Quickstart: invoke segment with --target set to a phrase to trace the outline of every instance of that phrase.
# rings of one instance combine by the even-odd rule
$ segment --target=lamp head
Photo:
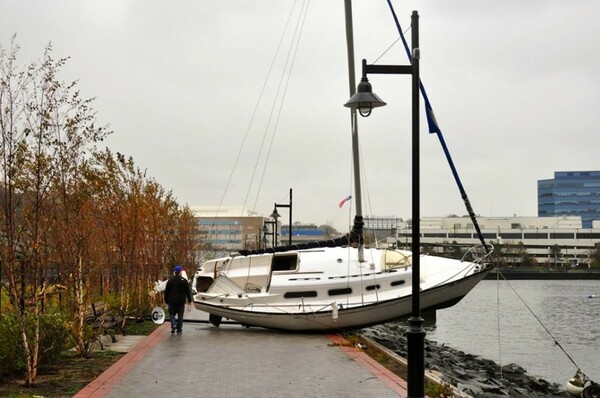
[[[276,207],[275,207],[271,215],[270,216],[270,217],[275,219],[276,221],[280,216],[280,214],[278,212]]]
[[[361,116],[366,117],[370,115],[373,108],[387,105],[377,95],[372,92],[372,87],[366,76],[363,76],[360,83],[358,84],[356,93],[343,105],[353,109],[358,109]]]

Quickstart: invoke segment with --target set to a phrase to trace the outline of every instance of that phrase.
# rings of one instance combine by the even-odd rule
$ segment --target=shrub
[[[39,357],[40,368],[50,367],[55,365],[61,354],[68,349],[73,346],[74,342],[68,326],[70,320],[65,313],[55,311],[44,314],[40,320],[40,331],[41,335],[40,348],[40,359]]]
[[[23,370],[25,367],[25,363],[22,354],[21,343],[21,339],[17,323],[16,316],[12,315],[3,314],[0,320],[0,362],[2,365],[0,368],[0,377]]]
[[[49,311],[40,317],[40,345],[38,362],[40,370],[55,365],[61,354],[72,345],[72,339],[68,327],[66,314],[55,311]],[[21,333],[19,329],[15,314],[3,315],[0,321],[0,350],[1,376],[24,371],[26,367],[24,352],[22,346]],[[25,320],[25,325],[27,333],[30,338],[34,335],[34,320],[32,315],[28,314]]]

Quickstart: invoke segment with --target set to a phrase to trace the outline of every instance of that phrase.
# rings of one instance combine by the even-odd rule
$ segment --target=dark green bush
[[[65,313],[54,311],[43,315],[40,321],[41,344],[40,345],[40,368],[50,367],[54,365],[62,353],[73,346],[74,342],[69,326],[70,318]]]
[[[0,362],[2,365],[0,368],[0,377],[23,370],[25,367],[24,357],[23,359],[21,340],[16,318],[13,314],[2,314],[0,321]]]
[[[39,370],[53,366],[59,358],[62,352],[72,346],[72,338],[69,331],[67,318],[64,314],[54,311],[48,311],[40,317],[40,331]],[[0,360],[1,366],[0,376],[23,371],[26,369],[24,351],[22,347],[21,333],[18,326],[15,314],[3,314],[0,320]],[[27,332],[30,337],[30,345],[34,334],[34,320],[32,315],[28,314],[26,317],[26,326]]]

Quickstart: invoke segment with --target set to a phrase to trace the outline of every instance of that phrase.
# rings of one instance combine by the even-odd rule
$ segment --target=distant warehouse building
[[[243,206],[191,206],[191,209],[194,213],[196,220],[199,234],[201,239],[214,248],[230,251],[235,251],[243,249],[257,249],[261,247],[262,229],[264,222],[267,218]]]
[[[215,250],[230,251],[264,249],[288,244],[290,235],[289,225],[284,225],[270,217],[266,217],[244,206],[190,206],[195,215],[199,239]],[[292,225],[291,232],[293,244],[335,238],[340,235],[332,227],[326,226],[319,227],[314,224],[305,224],[297,222]]]
[[[550,179],[538,180],[538,217],[564,216],[581,216],[582,228],[592,228],[592,224],[594,220],[600,220],[600,171],[562,171],[554,173],[554,178]]]
[[[291,233],[292,237],[292,244],[302,243],[322,240],[326,239],[326,232],[321,228],[314,224],[302,224],[297,222],[293,224]],[[289,240],[290,229],[288,225],[281,225],[281,236],[280,238],[281,244],[287,244]]]
[[[531,217],[478,217],[477,221],[485,241],[494,245],[496,254],[516,259],[526,253],[541,265],[558,267],[564,266],[591,265],[593,252],[600,243],[600,221],[594,221],[592,228],[582,228],[581,216]],[[450,253],[457,247],[469,247],[480,244],[473,222],[468,216],[451,216],[447,217],[422,217],[420,221],[420,242],[423,252]],[[381,217],[366,217],[364,225],[374,226],[366,232],[373,234],[375,241],[380,246],[386,245],[410,250],[412,238],[412,222],[405,222],[392,217],[385,224],[380,221]],[[396,224],[395,229],[388,226]]]

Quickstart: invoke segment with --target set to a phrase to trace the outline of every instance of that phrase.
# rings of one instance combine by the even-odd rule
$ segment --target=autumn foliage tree
[[[179,206],[173,195],[134,164],[132,158],[97,147],[110,132],[103,126],[97,126],[91,99],[82,98],[75,83],[64,83],[58,76],[67,59],[53,59],[51,45],[47,46],[41,61],[20,68],[17,64],[18,47],[12,39],[9,50],[0,47],[0,237],[0,276],[6,277],[9,302],[0,306],[0,323],[7,312],[15,314],[21,338],[20,344],[27,375],[26,382],[32,386],[38,371],[42,337],[41,320],[50,306],[69,315],[68,327],[72,332],[77,351],[84,356],[88,349],[85,318],[91,303],[101,299],[121,309],[130,316],[141,317],[148,313],[151,299],[148,293],[154,281],[165,278],[175,262],[194,269],[197,244],[194,218],[189,208]],[[49,300],[48,293],[55,286],[65,287],[59,300]]]

